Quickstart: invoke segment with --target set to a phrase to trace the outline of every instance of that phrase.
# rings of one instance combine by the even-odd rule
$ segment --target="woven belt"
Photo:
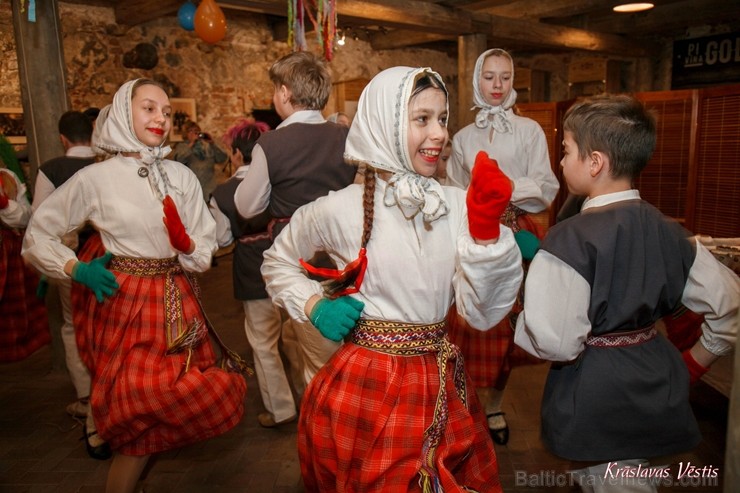
[[[290,217],[284,218],[274,218],[270,220],[267,226],[267,230],[259,233],[250,234],[241,236],[238,241],[243,244],[251,244],[261,240],[269,240],[274,241],[274,229],[276,225],[281,224],[289,223]]]
[[[351,334],[351,342],[360,346],[383,353],[402,356],[413,356],[431,353],[436,353],[440,384],[434,412],[434,418],[431,424],[425,431],[422,451],[423,457],[420,473],[420,482],[423,491],[439,491],[439,478],[434,463],[434,456],[445,430],[449,412],[445,390],[448,361],[455,360],[453,379],[457,393],[463,404],[467,406],[467,396],[462,355],[458,347],[449,341],[446,334],[446,321],[428,325],[420,325],[373,320],[360,319]]]
[[[617,332],[596,336],[589,336],[586,341],[585,345],[596,347],[626,347],[641,344],[657,337],[657,331],[654,324],[641,329],[625,332]]]

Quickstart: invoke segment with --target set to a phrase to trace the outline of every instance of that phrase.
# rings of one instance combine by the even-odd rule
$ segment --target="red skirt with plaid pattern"
[[[168,345],[165,327],[164,275],[141,277],[114,271],[119,287],[115,295],[99,304],[90,290],[76,283],[73,299],[75,331],[83,333],[84,351],[92,374],[91,408],[100,435],[115,450],[127,455],[144,455],[176,448],[223,434],[235,426],[243,416],[246,381],[240,374],[225,371],[215,365],[216,359],[212,344],[208,338],[195,348],[189,357],[187,350],[176,354],[167,354]],[[175,274],[175,282],[182,295],[183,320],[205,319],[195,293],[184,274]]]
[[[40,277],[22,261],[21,252],[23,232],[2,227],[0,231],[0,326],[0,362],[11,362],[23,360],[40,348],[50,343],[51,339],[49,328],[47,311],[43,300],[39,299],[36,294]]]
[[[422,492],[419,484],[424,432],[432,423],[440,382],[435,355],[431,353],[413,356],[397,356],[371,350],[346,342],[312,380],[302,400],[299,425],[298,445],[304,486],[307,492]],[[443,437],[436,450],[434,462],[444,491],[448,493],[465,491],[500,492],[497,459],[480,404],[468,378],[468,408],[458,397],[452,376],[454,362],[448,362],[449,367],[445,384],[449,414]]]

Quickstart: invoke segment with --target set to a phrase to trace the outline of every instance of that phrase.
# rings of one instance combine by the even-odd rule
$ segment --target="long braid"
[[[374,217],[374,194],[376,186],[376,171],[372,168],[368,167],[365,174],[363,197],[363,231],[360,252],[358,258],[348,264],[340,276],[322,282],[325,294],[330,297],[335,297],[355,286],[355,291],[359,288],[359,284],[355,285],[357,280],[364,276],[367,260],[365,256],[365,249],[370,239]]]
[[[365,174],[364,179],[363,206],[364,219],[363,224],[363,232],[361,244],[361,248],[366,248],[371,235],[374,218],[374,194],[376,186],[376,172],[374,168],[368,167]]]

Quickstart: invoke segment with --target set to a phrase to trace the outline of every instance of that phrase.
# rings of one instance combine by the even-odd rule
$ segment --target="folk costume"
[[[476,327],[491,327],[508,312],[515,299],[521,278],[520,256],[509,228],[503,228],[498,242],[484,247],[475,243],[468,231],[464,192],[414,173],[407,145],[408,104],[416,79],[435,72],[425,68],[395,67],[379,73],[364,90],[346,144],[346,160],[393,173],[388,182],[378,177],[374,193],[372,232],[366,249],[359,254],[367,210],[363,206],[363,185],[354,184],[300,208],[266,254],[262,270],[271,298],[297,320],[308,321],[304,309],[309,298],[323,294],[322,284],[308,277],[297,261],[319,250],[327,251],[340,270],[366,257],[366,270],[358,292],[351,297],[364,303],[364,313],[344,344],[310,382],[302,402],[299,424],[299,450],[304,484],[308,492],[455,491],[501,492],[495,453],[478,400],[465,373],[459,350],[446,339],[445,316],[454,300],[462,313]]]
[[[474,107],[479,109],[474,122],[457,132],[453,138],[452,149],[447,168],[448,183],[467,190],[470,183],[471,173],[477,153],[482,150],[498,163],[501,169],[515,184],[509,206],[501,221],[517,234],[521,230],[528,231],[541,240],[545,232],[529,217],[529,213],[537,213],[546,209],[557,195],[559,183],[552,170],[545,135],[539,124],[531,119],[515,114],[513,107],[516,102],[517,93],[513,88],[501,106],[492,106],[487,103],[481,91],[479,82],[486,58],[493,50],[487,50],[478,57],[472,81],[474,93]],[[504,319],[496,327],[484,332],[473,329],[457,316],[456,310],[452,310],[449,317],[451,340],[459,346],[466,360],[466,367],[476,387],[483,389],[495,388],[503,390],[511,370],[511,354],[515,349],[513,342],[513,326],[510,319]],[[499,414],[501,394],[497,403],[487,410],[490,416]],[[512,321],[522,308],[518,302],[512,313]],[[500,439],[499,443],[505,443],[508,438],[508,434]],[[518,360],[526,361],[526,355]],[[512,84],[514,75],[512,66]],[[525,259],[525,270],[528,263]]]
[[[291,114],[274,130],[261,135],[252,151],[252,159],[246,176],[235,192],[234,198],[238,213],[249,219],[266,212],[272,219],[270,230],[270,241],[280,234],[298,208],[332,191],[341,189],[353,182],[355,170],[345,164],[343,155],[348,128],[326,121],[319,110],[298,110]],[[336,350],[339,344],[322,337],[309,322],[304,324],[289,320],[283,323],[282,316],[270,320],[265,316],[255,329],[262,333],[249,336],[250,344],[264,346],[266,340],[276,342],[280,336],[280,328],[284,332],[293,331],[297,337],[301,351],[301,360],[292,359],[291,363],[302,366],[304,385],[308,383]],[[268,347],[256,350],[264,355],[263,364],[278,368],[281,362],[268,357],[267,351],[277,354],[277,348]]]
[[[162,159],[169,151],[169,147],[146,148],[134,135],[131,109],[132,91],[136,81],[128,81],[116,93],[112,104],[101,110],[93,136],[93,147],[116,155],[102,163],[80,170],[36,209],[24,241],[24,257],[50,277],[67,277],[63,266],[76,258],[74,252],[61,243],[61,236],[89,221],[95,225],[105,249],[113,255],[108,266],[120,288],[111,296],[98,302],[88,289],[84,307],[84,324],[76,329],[84,332],[88,348],[80,353],[90,354],[92,378],[91,409],[100,435],[115,450],[127,455],[145,455],[175,448],[225,433],[238,423],[242,415],[246,383],[241,374],[229,370],[240,363],[239,357],[223,346],[206,319],[190,271],[202,272],[209,268],[215,244],[215,224],[202,197],[202,191],[194,173],[179,163]],[[163,204],[168,196],[174,201],[196,249],[189,255],[173,250],[163,221]],[[217,366],[215,344],[221,345],[222,367]],[[125,157],[122,153],[139,153],[140,157]],[[87,289],[75,282],[75,288]]]
[[[558,456],[579,461],[608,461],[678,454],[696,446],[701,438],[689,401],[689,373],[679,351],[655,329],[654,323],[681,304],[706,316],[701,343],[710,352],[720,356],[731,351],[736,339],[740,298],[740,281],[730,270],[718,262],[698,241],[688,238],[688,233],[677,223],[667,220],[657,209],[641,199],[637,189],[598,196],[585,202],[581,213],[553,226],[529,269],[523,312],[517,322],[515,342],[529,353],[555,362],[548,374],[542,404],[542,436],[547,447]]]
[[[0,168],[0,186],[6,191],[0,194],[0,323],[0,362],[11,362],[23,360],[40,348],[50,343],[51,337],[49,329],[47,311],[43,301],[37,297],[36,292],[40,277],[22,261],[21,250],[24,231],[31,215],[31,206],[26,195],[26,187],[15,173],[5,168]]]

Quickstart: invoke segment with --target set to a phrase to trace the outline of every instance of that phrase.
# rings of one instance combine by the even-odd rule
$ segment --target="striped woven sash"
[[[432,423],[425,431],[422,452],[422,465],[420,471],[420,482],[423,492],[431,492],[442,491],[434,461],[436,450],[443,436],[449,413],[445,386],[448,362],[454,361],[453,379],[457,393],[463,404],[467,407],[467,394],[462,354],[457,346],[451,343],[447,337],[446,321],[425,325],[421,325],[375,320],[360,319],[351,334],[351,342],[371,350],[399,356],[415,356],[430,353],[436,353],[440,384]]]

